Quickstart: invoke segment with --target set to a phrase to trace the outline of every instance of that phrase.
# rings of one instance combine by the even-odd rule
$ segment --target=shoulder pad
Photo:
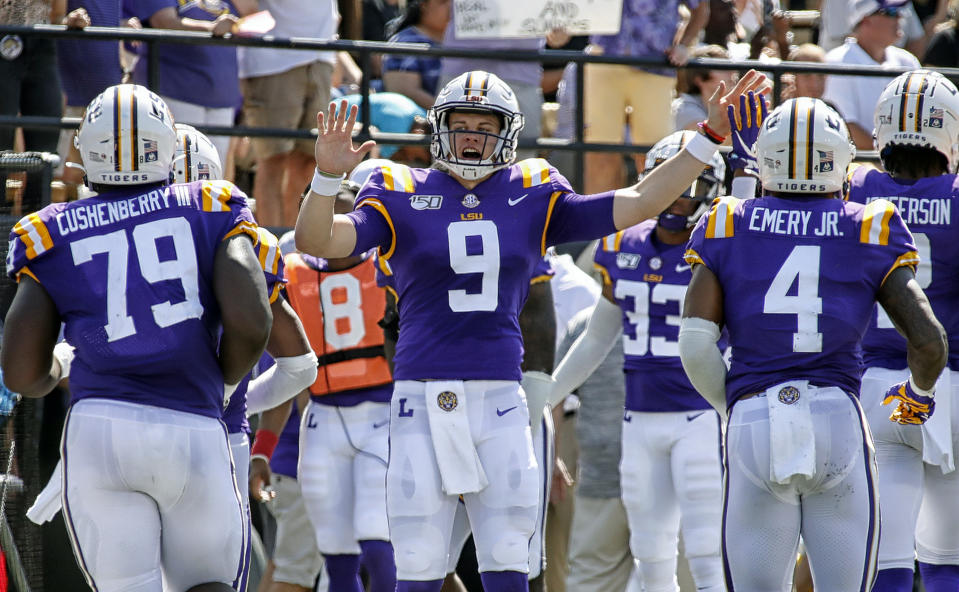
[[[531,187],[549,182],[551,165],[545,159],[539,158],[531,158],[519,162],[517,165],[522,173],[523,187],[526,188]]]
[[[245,196],[233,183],[223,180],[214,180],[212,181],[201,181],[200,193],[201,209],[206,212],[221,212],[230,211],[230,207],[229,203],[232,198],[242,198],[242,204],[246,206],[246,200]]]
[[[860,230],[860,242],[868,244],[887,245],[890,231],[889,222],[895,212],[895,206],[890,202],[884,199],[877,199],[864,206]]]
[[[379,168],[383,179],[383,188],[387,190],[400,192],[411,193],[415,192],[415,186],[410,167],[402,164],[394,163],[389,165],[385,165]]]
[[[708,217],[706,225],[705,238],[726,238],[734,236],[734,214],[739,205],[744,200],[730,196],[721,196],[715,198],[707,215]]]
[[[25,253],[28,260],[31,260],[41,255],[52,248],[54,244],[50,233],[39,214],[35,212],[23,217],[13,228],[12,232],[17,235],[26,249]]]
[[[262,227],[256,229],[259,240],[255,248],[261,267],[264,271],[275,275],[279,273],[279,269],[281,257],[278,240],[274,234]]]
[[[618,252],[620,248],[621,242],[623,237],[624,231],[619,231],[603,238],[601,242],[601,250],[609,252]]]

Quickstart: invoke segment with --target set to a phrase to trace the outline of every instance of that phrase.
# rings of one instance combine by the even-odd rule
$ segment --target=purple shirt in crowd
[[[890,272],[900,266],[914,266],[919,262],[914,240],[894,205],[882,199],[865,206],[840,200],[798,196],[791,199],[767,196],[747,201],[729,197],[717,199],[708,215],[702,218],[693,233],[686,256],[687,263],[702,263],[715,274],[723,289],[725,323],[732,349],[731,365],[726,382],[727,402],[790,380],[807,380],[817,386],[836,386],[858,397],[862,367],[860,343],[874,313],[876,294]]]
[[[421,77],[421,89],[435,96],[438,92],[438,82],[440,74],[441,62],[440,58],[435,56],[401,55],[386,54],[383,59],[382,72],[395,71],[417,72]],[[390,38],[389,43],[424,43],[430,46],[439,46],[437,42],[421,33],[416,27],[407,27]]]
[[[686,244],[670,245],[659,242],[655,236],[656,220],[649,220],[604,238],[595,254],[595,263],[602,271],[606,282],[612,285],[615,300],[622,310],[623,327],[624,367],[626,382],[626,410],[641,412],[683,411],[711,408],[689,382],[679,356],[678,335],[686,289],[691,278],[691,267],[683,258]],[[725,349],[725,342],[720,342],[720,348]]]
[[[23,218],[11,231],[6,273],[14,279],[24,272],[35,277],[51,297],[64,323],[64,338],[77,349],[70,376],[72,403],[87,398],[104,398],[172,409],[219,418],[223,409],[223,378],[217,359],[217,343],[221,328],[220,311],[212,289],[214,256],[223,239],[242,231],[256,238],[256,228],[244,194],[229,182],[201,182],[144,188],[122,188],[79,201],[52,204]]]
[[[528,296],[530,281],[548,245],[600,237],[615,230],[612,212],[613,192],[587,196],[576,195],[562,175],[542,159],[528,159],[496,172],[470,191],[449,174],[435,169],[411,169],[400,164],[375,170],[358,194],[356,210],[349,215],[357,228],[357,254],[378,246],[394,272],[400,320],[400,334],[396,349],[394,379],[399,380],[443,379],[466,380],[520,380],[523,349],[518,316]]]
[[[66,105],[76,107],[85,107],[100,93],[108,87],[120,83],[122,76],[122,72],[119,55],[119,44],[115,41],[95,41],[83,39],[64,39],[57,40],[57,52],[58,64],[63,90],[66,96]],[[121,0],[67,0],[67,13],[81,7],[85,8],[90,18],[92,26],[107,27],[116,27],[120,24]]]
[[[237,107],[241,101],[239,86],[236,48],[231,46],[174,44],[158,44],[154,46],[159,53],[159,88],[150,89],[163,96],[209,108]],[[150,17],[163,8],[174,7],[180,17],[213,22],[222,14],[237,14],[230,0],[206,0],[202,2],[188,2],[184,0],[124,0],[124,13],[138,17],[146,28],[149,24]],[[149,57],[145,47],[134,72],[134,82],[147,86]]]
[[[896,205],[903,220],[912,232],[921,258],[917,272],[917,280],[929,299],[936,316],[945,328],[949,341],[949,369],[959,370],[959,309],[956,305],[956,297],[959,292],[959,244],[956,240],[956,229],[959,225],[959,177],[949,174],[912,181],[898,181],[887,174],[867,166],[860,166],[851,175],[848,199],[858,203],[866,203],[882,198]],[[903,369],[907,367],[905,340],[897,331],[884,311],[878,305],[863,343],[863,355],[866,366],[894,369]]]
[[[671,47],[680,22],[679,7],[680,3],[684,4],[691,10],[696,9],[702,0],[623,0],[623,9],[619,33],[610,35],[592,35],[589,42],[600,47],[605,55],[656,58],[665,58],[665,52]],[[651,72],[673,76],[675,71],[667,68],[642,68]]]

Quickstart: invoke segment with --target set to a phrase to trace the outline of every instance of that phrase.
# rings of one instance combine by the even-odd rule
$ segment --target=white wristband
[[[930,397],[930,398],[934,397],[935,391],[935,385],[929,390],[923,389],[917,386],[911,374],[910,373],[909,382],[910,386],[915,393],[921,396]]]
[[[331,176],[321,172],[315,168],[313,179],[311,183],[311,191],[319,195],[326,196],[336,196],[339,192],[342,181],[346,178],[345,173],[338,176]]]
[[[757,184],[757,178],[748,175],[744,176],[734,177],[732,183],[732,196],[744,199],[751,199],[755,197],[755,195]]]
[[[711,159],[720,146],[701,133],[696,133],[692,139],[685,146],[686,151],[692,156],[705,164],[709,164]]]

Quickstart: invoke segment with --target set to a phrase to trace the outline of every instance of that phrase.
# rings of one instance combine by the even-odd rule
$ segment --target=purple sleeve
[[[547,222],[546,242],[547,246],[577,241],[590,240],[605,236],[616,231],[613,218],[614,191],[590,195],[581,195],[571,192],[563,193],[557,198]]]
[[[693,265],[697,263],[703,264],[712,271],[715,272],[714,262],[712,258],[706,243],[706,236],[707,223],[709,216],[713,214],[713,209],[706,215],[701,217],[693,231],[690,237],[685,254],[685,260],[688,264]]]
[[[611,250],[606,250],[607,240],[605,237],[598,243],[594,256],[594,265],[600,268],[604,271],[604,275],[608,275],[608,270],[613,266],[615,258],[615,253]]]
[[[125,14],[138,17],[144,26],[149,26],[149,19],[160,10],[168,7],[176,9],[178,3],[174,0],[124,0],[123,6]]]
[[[544,281],[550,281],[555,276],[555,272],[551,263],[547,257],[542,257],[536,264],[533,271],[530,282],[532,284],[538,283]]]
[[[356,210],[347,214],[352,221],[356,230],[356,244],[351,256],[360,255],[374,248],[388,249],[393,240],[393,231],[383,214],[371,206],[361,204]]]

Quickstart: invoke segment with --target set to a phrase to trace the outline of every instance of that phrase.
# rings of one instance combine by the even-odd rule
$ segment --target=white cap
[[[850,30],[854,29],[863,19],[881,10],[886,9],[897,11],[905,10],[908,0],[851,0],[849,4],[849,24]]]

